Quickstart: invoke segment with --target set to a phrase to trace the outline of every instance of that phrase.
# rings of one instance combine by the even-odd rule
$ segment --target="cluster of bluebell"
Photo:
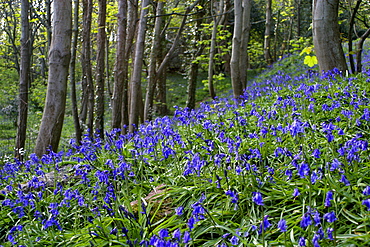
[[[71,244],[92,244],[113,243],[132,246],[182,246],[207,244],[217,246],[254,245],[260,243],[282,244],[286,241],[292,241],[297,245],[330,246],[341,233],[350,236],[351,228],[339,227],[335,223],[350,224],[357,219],[348,212],[354,209],[362,212],[363,220],[355,233],[366,234],[366,213],[370,208],[370,182],[365,175],[359,183],[359,174],[367,174],[366,166],[369,162],[368,132],[370,116],[368,88],[356,78],[342,78],[340,71],[330,71],[319,78],[315,75],[309,74],[296,78],[280,73],[266,81],[251,83],[240,101],[226,98],[203,104],[196,110],[176,108],[174,116],[159,118],[138,127],[137,132],[124,135],[118,130],[107,133],[104,141],[97,135],[92,138],[86,135],[80,147],[71,140],[71,151],[57,153],[51,152],[41,158],[31,155],[29,160],[10,162],[2,165],[0,172],[1,214],[11,216],[11,221],[0,217],[0,223],[4,225],[0,239],[5,244],[46,243],[52,240],[53,232],[58,231],[59,240]],[[159,184],[165,184],[166,188],[159,197],[148,201],[142,199]],[[44,178],[51,174],[63,174],[54,178],[52,185]],[[163,205],[169,201],[170,207],[165,210]],[[370,70],[362,75],[370,78]],[[161,210],[166,211],[164,215],[159,214]],[[69,237],[73,231],[75,238]]]

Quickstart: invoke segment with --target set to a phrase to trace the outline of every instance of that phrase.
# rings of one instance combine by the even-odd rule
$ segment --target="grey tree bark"
[[[45,106],[39,132],[34,150],[36,155],[41,156],[51,147],[54,152],[57,151],[62,130],[65,109],[67,85],[68,70],[71,54],[71,44],[72,22],[72,7],[71,0],[60,0],[53,2],[53,33],[51,45],[49,53],[49,61],[48,84]]]
[[[249,39],[250,24],[250,20],[251,0],[234,0],[234,12],[235,18],[234,27],[234,31],[232,43],[232,52],[230,64],[231,72],[232,85],[233,89],[233,94],[235,98],[239,98],[243,93],[243,91],[246,85],[246,80],[247,76],[246,73],[248,60],[247,55],[247,47]]]
[[[117,37],[116,54],[115,69],[114,85],[112,101],[112,128],[122,128],[122,116],[123,100],[125,94],[127,98],[127,78],[126,76],[127,72],[125,64],[127,59],[126,52],[126,45],[127,31],[126,33],[127,25],[127,0],[118,0],[118,18]]]
[[[93,5],[92,0],[83,0],[83,19],[82,42],[81,62],[82,68],[82,98],[80,116],[80,122],[85,125],[87,120],[87,127],[92,134],[93,128],[93,120],[94,98],[94,87],[92,77],[91,54],[91,29],[92,15]]]
[[[157,74],[156,72],[157,68],[157,64],[158,54],[160,50],[161,35],[162,23],[162,16],[164,6],[164,2],[160,1],[157,3],[156,14],[156,18],[154,28],[153,41],[150,55],[150,59],[148,69],[147,87],[146,94],[144,109],[144,119],[149,121],[152,119],[153,107],[154,92],[157,84]]]
[[[99,0],[98,30],[97,37],[97,52],[96,63],[97,61],[96,68],[96,109],[95,130],[97,131],[100,138],[104,139],[104,109],[105,99],[104,95],[105,91],[105,56],[106,34],[106,4],[106,0]]]
[[[30,28],[29,17],[29,12],[30,6],[28,0],[22,0],[21,3],[21,50],[20,59],[21,57],[20,66],[20,78],[19,85],[18,108],[17,133],[16,140],[15,157],[19,159],[19,160],[23,160],[23,156],[24,152],[26,136],[27,126],[28,104],[28,97],[30,81],[31,52]]]
[[[224,2],[225,1],[221,0],[219,6],[216,7],[218,10],[215,11],[215,2],[211,0],[211,13],[213,17],[213,26],[211,40],[209,56],[208,73],[208,88],[210,95],[212,99],[215,99],[216,95],[213,81],[214,69],[214,58],[216,50],[217,29],[218,26],[221,20],[222,16],[221,14],[224,8]]]
[[[363,0],[357,0],[356,4],[352,12],[349,25],[348,38],[348,53],[350,65],[351,71],[351,73],[355,73],[356,71],[355,66],[354,59],[352,51],[353,47],[352,37],[354,28],[354,24],[356,15],[362,1]]]
[[[271,53],[271,40],[272,20],[272,0],[267,0],[266,3],[266,15],[265,28],[264,47],[264,54],[266,62],[269,65],[271,65],[273,61]]]
[[[243,88],[243,90],[246,88],[247,84],[247,68],[249,67],[248,63],[248,51],[247,53],[250,34],[251,27],[250,16],[251,14],[252,0],[243,0],[242,4],[243,14],[242,12],[243,20],[242,28],[241,49],[240,60],[239,64],[240,78]]]
[[[73,33],[72,35],[71,50],[70,75],[71,98],[72,108],[72,114],[74,123],[75,131],[75,137],[76,141],[80,146],[81,142],[82,136],[82,131],[79,118],[77,102],[76,83],[76,75],[75,71],[76,63],[77,45],[78,41],[79,15],[79,0],[75,0],[74,2],[73,29]]]
[[[370,27],[360,38],[360,39],[357,44],[356,51],[357,49],[356,56],[356,71],[357,73],[361,73],[362,71],[362,55],[363,45],[365,41],[370,35]]]
[[[141,94],[141,77],[143,61],[144,50],[145,44],[145,39],[147,19],[149,0],[143,0],[142,3],[141,12],[138,29],[134,59],[134,63],[131,82],[130,108],[129,121],[129,131],[132,132],[138,127],[140,110],[141,98],[139,94]]]
[[[315,50],[319,66],[321,72],[331,70],[335,68],[339,69],[341,71],[347,71],[347,66],[344,54],[341,43],[340,36],[338,20],[338,14],[339,0],[313,0],[313,38]]]
[[[204,12],[199,12],[196,14],[195,35],[193,42],[193,50],[195,51],[192,55],[192,61],[194,61],[190,64],[189,77],[187,89],[187,98],[186,105],[189,109],[193,109],[195,108],[196,100],[196,93],[197,79],[199,66],[199,62],[195,60],[197,59],[196,58],[202,54],[205,46],[203,44],[199,46],[199,41],[201,41],[202,33],[201,29],[202,27],[202,17],[204,16]]]

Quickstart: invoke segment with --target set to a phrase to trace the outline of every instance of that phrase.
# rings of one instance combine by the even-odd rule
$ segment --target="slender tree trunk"
[[[107,35],[106,34],[105,51],[105,58],[106,74],[105,79],[106,77],[106,82],[107,92],[109,96],[109,99],[111,99],[113,94],[112,92],[111,79],[110,81],[111,75],[110,56],[110,45],[109,41],[111,34],[111,29],[107,27],[106,31]]]
[[[297,5],[296,6],[296,14],[297,22],[296,33],[297,31],[296,37],[301,37],[301,1],[303,0],[296,0]]]
[[[196,98],[196,91],[198,72],[199,66],[199,62],[195,59],[202,54],[204,49],[204,45],[199,45],[199,41],[201,41],[202,34],[201,31],[203,12],[202,12],[198,14],[197,14],[196,18],[197,20],[195,26],[195,37],[193,43],[193,50],[196,51],[192,56],[192,61],[194,61],[190,64],[189,77],[188,85],[187,90],[187,98],[186,105],[189,109],[193,109],[195,108]]]
[[[47,152],[47,151],[50,146],[55,153],[57,151],[62,129],[64,117],[66,98],[67,84],[68,70],[71,53],[72,15],[72,7],[71,0],[61,0],[53,2],[53,32],[52,41],[49,53],[49,61],[48,84],[45,107],[38,136],[35,147],[35,151],[36,155],[40,156]]]
[[[318,61],[319,67],[321,72],[331,70],[335,68],[339,69],[341,71],[347,71],[347,66],[343,50],[341,44],[338,20],[338,14],[339,0],[313,0],[313,38],[315,50]]]
[[[79,24],[78,26],[79,16],[79,0],[74,0],[74,9],[72,42],[71,46],[72,48],[71,52],[70,73],[71,96],[72,110],[73,120],[75,129],[76,141],[79,146],[81,144],[82,136],[82,131],[79,119],[78,112],[77,100],[76,89],[76,72],[75,74],[76,60],[77,47],[78,37],[78,32]]]
[[[360,39],[357,45],[356,60],[356,69],[357,73],[361,73],[362,71],[362,53],[364,41],[370,36],[370,27],[360,38]]]
[[[214,1],[211,1],[211,7],[210,5],[212,15],[213,17],[213,26],[211,40],[209,56],[208,73],[208,87],[210,95],[212,99],[215,99],[216,95],[214,87],[213,79],[214,71],[214,58],[216,49],[217,29],[219,23],[221,19],[221,15],[217,17],[216,18],[216,13],[219,14],[223,11],[223,0],[220,1],[219,11],[215,12],[214,10],[215,6],[214,5]]]
[[[117,40],[116,55],[115,70],[114,85],[112,103],[112,128],[122,128],[122,112],[124,93],[127,98],[127,72],[125,66],[126,60],[128,60],[127,55],[125,50],[127,33],[126,34],[127,22],[127,0],[118,0],[118,19]],[[124,91],[125,83],[126,81],[126,91]]]
[[[47,45],[48,43],[47,47],[47,51],[51,50],[50,49],[52,38],[52,15],[51,8],[52,0],[46,0],[46,19],[47,27],[46,25],[47,31]]]
[[[87,127],[90,134],[94,133],[93,132],[93,120],[94,98],[94,88],[92,78],[91,55],[91,33],[92,11],[93,5],[92,0],[83,0],[83,26],[82,39],[83,37],[82,48],[81,60],[82,66],[82,88],[83,86],[81,109],[80,117],[80,121],[85,125],[87,120]]]
[[[25,144],[27,127],[28,103],[28,97],[30,81],[31,52],[30,30],[29,15],[29,10],[30,8],[28,0],[22,0],[21,5],[21,21],[22,25],[21,40],[21,53],[20,72],[19,91],[18,114],[17,133],[16,142],[15,157],[22,161],[23,160]]]
[[[124,86],[122,98],[122,123],[123,131],[125,134],[129,127],[130,100],[130,92],[129,77],[128,79],[129,73],[129,59],[133,54],[134,46],[133,42],[135,37],[138,24],[138,13],[139,5],[138,0],[129,0],[127,3],[127,34],[125,51],[125,55],[126,59],[124,61],[124,66],[123,64],[125,70],[124,75]],[[134,60],[134,58],[131,59]]]
[[[264,48],[264,54],[266,62],[269,65],[271,65],[273,61],[272,59],[271,52],[271,39],[272,19],[272,0],[267,0],[266,5],[266,18],[265,29]]]
[[[242,30],[242,0],[234,0],[234,20],[235,18],[234,25],[234,30],[232,42],[232,52],[230,64],[231,70],[231,77],[232,81],[233,93],[235,98],[238,98],[242,95],[243,91],[243,86],[240,79],[239,63],[240,53]]]
[[[104,91],[105,81],[105,55],[106,33],[105,29],[106,23],[106,0],[99,0],[99,11],[98,22],[97,45],[97,56],[96,60],[97,64],[96,69],[96,116],[95,127],[99,134],[100,138],[104,139],[104,102],[105,98],[104,95],[105,89]]]
[[[143,0],[142,3],[141,14],[139,23],[138,32],[136,43],[135,53],[134,60],[134,64],[131,82],[131,93],[129,121],[129,131],[132,132],[138,127],[140,110],[140,101],[139,103],[141,91],[141,78],[143,59],[145,43],[145,38],[147,19],[149,0]]]
[[[248,62],[248,53],[247,53],[250,34],[251,26],[250,18],[252,1],[250,0],[243,0],[242,4],[243,10],[243,15],[242,13],[243,19],[242,32],[241,45],[241,49],[240,60],[239,64],[240,78],[243,88],[243,90],[246,88],[247,84],[247,68],[249,67]]]
[[[247,54],[247,47],[249,38],[250,22],[250,18],[251,0],[234,0],[234,14],[235,18],[234,27],[234,31],[232,43],[232,52],[230,65],[231,69],[231,77],[232,81],[233,93],[235,98],[239,98],[243,94],[243,90],[246,85],[246,81],[247,77],[246,74],[248,59]]]
[[[348,38],[348,50],[351,73],[355,73],[356,71],[353,55],[352,53],[353,49],[353,44],[352,39],[354,24],[355,17],[359,8],[360,4],[361,4],[362,0],[357,0],[355,7],[352,12],[349,25]]]
[[[156,14],[157,16],[155,21],[152,47],[150,55],[150,60],[149,62],[147,86],[145,102],[144,111],[144,119],[150,121],[151,119],[152,121],[154,92],[157,84],[156,78],[156,74],[158,54],[160,50],[161,36],[162,20],[162,16],[161,16],[163,12],[164,2],[160,1],[157,3]]]

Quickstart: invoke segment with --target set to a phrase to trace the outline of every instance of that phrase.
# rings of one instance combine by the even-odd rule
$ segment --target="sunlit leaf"
[[[306,56],[304,60],[304,64],[309,65],[307,66],[312,67],[318,63],[317,58],[316,56]]]

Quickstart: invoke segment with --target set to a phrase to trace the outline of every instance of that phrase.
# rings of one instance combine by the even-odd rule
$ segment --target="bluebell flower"
[[[293,173],[291,169],[287,169],[285,172],[286,177],[287,175],[287,180],[291,180],[293,175]]]
[[[341,167],[342,165],[342,164],[336,157],[332,162],[331,164],[330,171],[333,171]]]
[[[334,229],[332,228],[327,228],[327,233],[328,237],[326,237],[330,240],[334,240],[333,235],[333,233]]]
[[[370,199],[368,199],[370,198],[366,199],[362,201],[362,205],[365,205],[366,206],[368,211],[370,211]]]
[[[187,231],[185,231],[183,237],[183,243],[187,244],[187,243],[191,241],[190,233]]]
[[[116,235],[118,231],[117,228],[113,228],[110,232],[111,235]]]
[[[324,218],[327,222],[331,223],[337,220],[336,216],[334,211],[324,214]]]
[[[278,223],[278,227],[281,232],[286,232],[287,230],[287,226],[286,221],[285,219],[281,219]]]
[[[195,221],[194,217],[190,217],[187,224],[188,224],[188,227],[190,231],[194,228]]]
[[[233,235],[230,239],[230,243],[233,245],[238,245],[239,241],[239,238],[238,237],[234,235],[234,237]]]
[[[56,226],[58,229],[59,230],[60,230],[61,232],[62,228],[60,225],[58,220],[53,216],[54,217],[52,217],[48,220],[44,220],[42,221],[43,227],[43,229],[46,229],[52,226]]]
[[[318,231],[315,233],[319,236],[319,240],[320,240],[324,239],[325,235],[322,227],[320,227]]]
[[[363,191],[363,195],[367,196],[370,195],[370,186],[366,186],[366,187]]]
[[[306,228],[310,225],[312,224],[312,222],[310,214],[307,213],[303,215],[302,218],[301,222],[300,223],[301,228],[305,229]]]
[[[173,233],[173,238],[177,240],[178,241],[182,240],[181,239],[181,232],[179,228],[177,228]]]
[[[261,223],[259,229],[258,234],[262,234],[262,231],[265,231],[272,225],[268,220],[269,215],[265,215],[262,222]]]
[[[18,242],[15,241],[15,238],[13,234],[8,234],[7,238],[10,243],[11,241],[12,245],[16,245]]]
[[[320,179],[317,173],[315,172],[317,171],[313,171],[311,175],[311,183],[313,184],[317,183],[315,182]]]
[[[313,214],[313,218],[315,225],[315,226],[319,226],[321,224],[321,220],[320,213],[316,210]]]
[[[306,246],[306,239],[304,237],[300,237],[299,240],[298,245],[301,246]]]
[[[309,175],[310,169],[308,164],[306,163],[302,163],[298,171],[299,176],[302,178],[304,178]]]
[[[343,173],[341,176],[341,179],[339,181],[345,184],[345,186],[350,186],[350,182],[349,181]]]
[[[231,190],[227,190],[225,194],[231,197],[231,202],[233,203],[237,203],[239,198],[238,197],[238,193]]]
[[[312,153],[312,155],[316,158],[320,158],[321,153],[319,149],[314,149]]]
[[[320,236],[318,234],[314,234],[312,241],[313,246],[316,247],[320,247],[319,240]]]
[[[158,234],[160,238],[164,238],[169,237],[169,234],[168,229],[164,228],[166,229],[161,229],[158,233]]]
[[[333,191],[331,190],[327,192],[325,201],[324,203],[325,207],[329,207],[331,206],[331,202],[333,199]]]
[[[176,215],[180,216],[183,215],[183,209],[185,209],[181,206],[180,206],[175,209],[176,213]]]
[[[252,192],[253,196],[252,195],[252,199],[254,202],[255,203],[258,205],[262,205],[260,206],[264,205],[261,193],[259,192]]]

